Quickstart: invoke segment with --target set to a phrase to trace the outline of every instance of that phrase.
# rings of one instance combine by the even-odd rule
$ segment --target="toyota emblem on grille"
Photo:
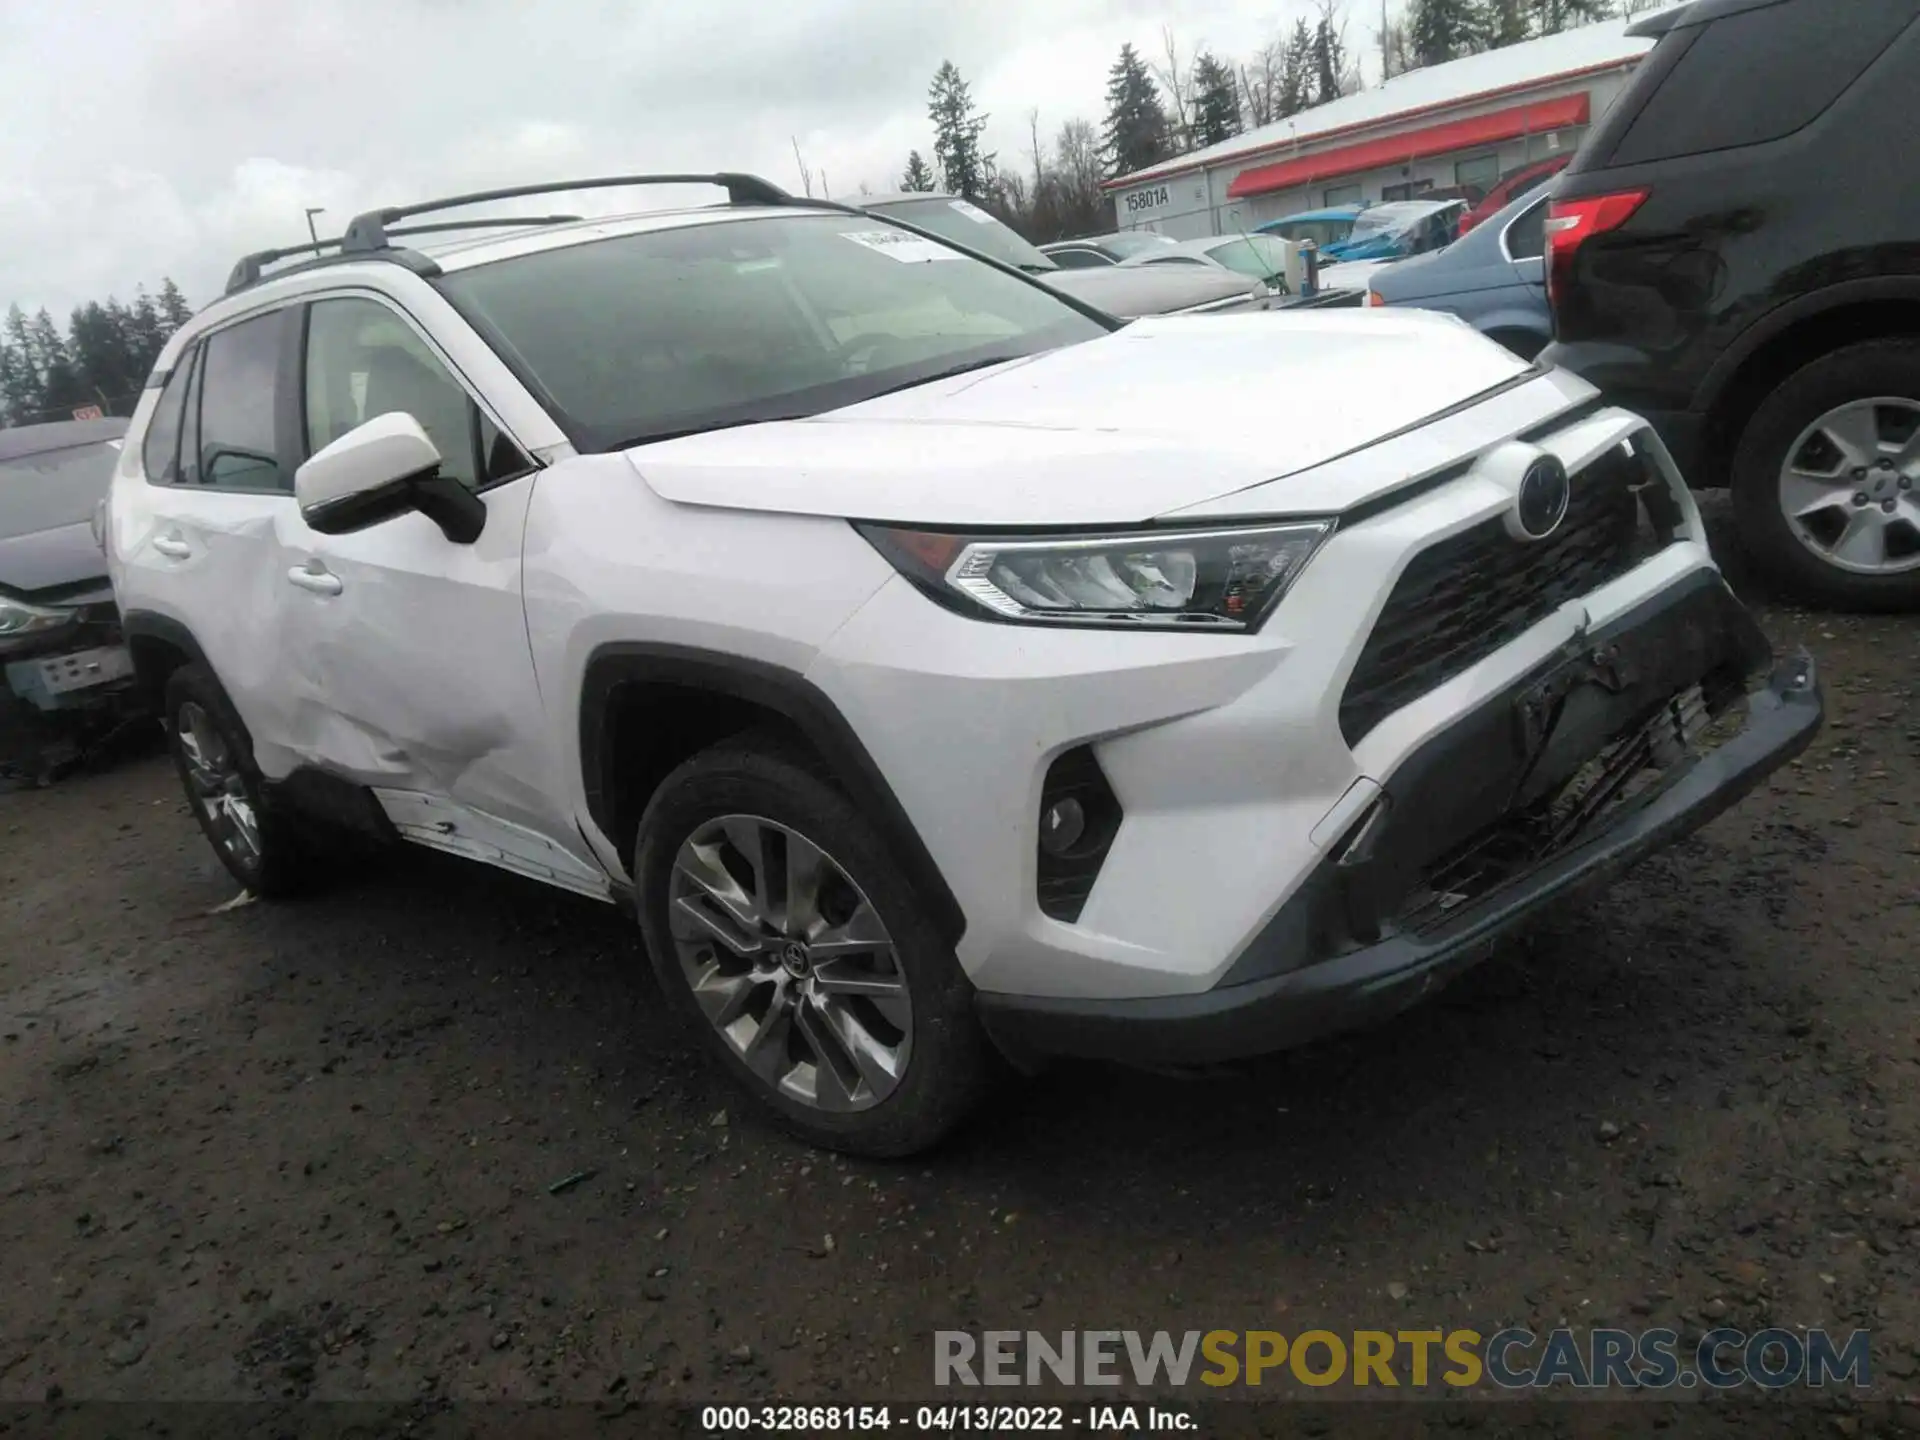
[[[1564,465],[1552,455],[1541,455],[1528,464],[1516,488],[1514,501],[1506,528],[1517,540],[1534,541],[1546,539],[1559,527],[1567,512],[1570,499],[1570,481]]]

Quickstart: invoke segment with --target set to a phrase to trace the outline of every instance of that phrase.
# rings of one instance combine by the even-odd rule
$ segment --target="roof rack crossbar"
[[[324,260],[326,250],[343,251],[344,236],[324,239],[252,253],[243,257],[230,272],[225,293],[230,294],[260,281],[265,266],[302,255]],[[389,237],[448,232],[472,229],[536,227],[577,222],[582,216],[568,214],[522,217],[488,217],[459,221],[438,222],[397,228],[387,232]]]
[[[376,251],[386,247],[391,231],[386,227],[408,217],[475,204],[542,194],[567,193],[590,189],[660,185],[708,184],[725,189],[730,203],[774,205],[793,204],[793,196],[771,182],[748,174],[724,172],[707,174],[661,174],[602,177],[502,188],[367,212],[353,218],[339,244],[343,252]]]

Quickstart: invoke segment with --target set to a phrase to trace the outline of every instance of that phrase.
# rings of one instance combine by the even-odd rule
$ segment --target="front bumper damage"
[[[151,708],[136,683],[131,656],[122,642],[111,601],[78,611],[75,623],[34,645],[0,653],[0,780],[42,785],[87,760],[151,718]]]
[[[1270,1052],[1382,1020],[1406,1008],[1487,955],[1548,904],[1607,880],[1709,822],[1809,745],[1823,721],[1823,702],[1813,662],[1804,652],[1774,664],[1764,637],[1715,572],[1702,571],[1556,655],[1409,755],[1308,880],[1272,917],[1213,989],[1185,995],[1111,1000],[980,994],[982,1021],[1010,1056],[1098,1056],[1155,1065],[1208,1064]]]

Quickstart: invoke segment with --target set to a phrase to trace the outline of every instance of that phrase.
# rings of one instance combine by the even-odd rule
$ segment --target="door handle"
[[[303,566],[292,567],[288,572],[288,580],[296,586],[319,595],[330,597],[340,595],[344,587],[341,579],[327,570],[316,559]]]
[[[165,557],[173,559],[188,559],[192,553],[191,546],[176,533],[172,533],[155,537],[151,542],[154,550]]]

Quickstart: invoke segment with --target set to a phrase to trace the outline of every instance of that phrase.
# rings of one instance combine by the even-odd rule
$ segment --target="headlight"
[[[72,609],[41,607],[0,595],[0,649],[10,642],[39,633],[64,627],[74,621],[75,613]]]
[[[1291,584],[1333,527],[1329,520],[1185,532],[1156,530],[1104,535],[1049,538],[992,538],[871,526],[857,527],[904,575],[943,603],[1019,622],[1101,626],[1242,631],[1253,628]]]

